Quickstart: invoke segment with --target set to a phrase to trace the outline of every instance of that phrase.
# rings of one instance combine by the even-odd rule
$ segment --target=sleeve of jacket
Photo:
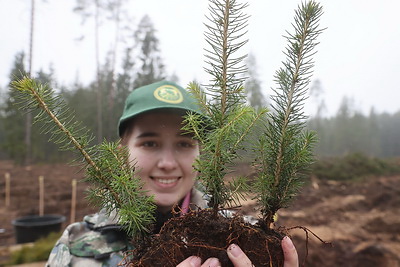
[[[65,267],[69,266],[74,267],[100,267],[117,266],[123,259],[123,253],[127,248],[127,244],[125,238],[122,237],[120,232],[116,231],[112,226],[110,230],[107,226],[100,229],[94,229],[86,222],[78,222],[68,226],[54,247],[50,254],[46,267]]]
[[[70,225],[65,229],[62,235],[53,248],[49,256],[49,258],[46,264],[46,267],[64,267],[71,266],[72,256],[70,252],[70,248],[69,243],[70,232],[74,230],[74,228],[78,228],[78,229],[82,227],[83,222],[79,222]]]

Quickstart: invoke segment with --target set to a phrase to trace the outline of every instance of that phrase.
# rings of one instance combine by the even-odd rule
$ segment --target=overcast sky
[[[396,112],[400,110],[400,87],[398,81],[400,74],[400,0],[321,0],[325,13],[321,19],[321,26],[328,29],[319,37],[320,44],[317,48],[313,80],[320,80],[324,92],[323,97],[327,107],[327,115],[335,115],[344,96],[353,99],[355,107],[367,115],[372,106],[376,112]],[[93,26],[90,21],[82,26],[80,17],[72,12],[75,0],[36,0],[36,10],[33,67],[34,71],[41,69],[48,70],[50,63],[54,67],[57,80],[62,84],[68,86],[78,78],[84,84],[94,80],[95,76]],[[204,83],[206,78],[204,71],[204,18],[207,13],[207,0],[131,0],[126,9],[133,18],[132,22],[133,30],[143,15],[148,14],[154,23],[160,43],[161,52],[169,74],[175,73],[183,86],[194,79]],[[291,30],[295,10],[301,0],[248,0],[250,5],[246,12],[250,14],[249,43],[242,53],[253,53],[256,57],[258,68],[258,77],[261,81],[266,95],[271,93],[270,87],[274,87],[273,76],[284,58],[282,52],[286,45],[284,38],[285,30]],[[29,46],[30,0],[0,0],[0,87],[5,88],[15,55],[20,51],[28,52]],[[105,24],[101,30],[101,59],[103,63],[106,53],[113,45],[113,30]],[[306,105],[306,111],[312,115],[317,107],[310,99]],[[85,39],[77,41],[84,34]]]

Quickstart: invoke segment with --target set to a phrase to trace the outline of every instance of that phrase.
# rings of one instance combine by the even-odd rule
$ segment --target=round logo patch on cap
[[[159,87],[154,91],[154,95],[156,99],[163,102],[175,104],[181,103],[183,100],[183,96],[179,89],[174,86],[170,85],[164,85]]]

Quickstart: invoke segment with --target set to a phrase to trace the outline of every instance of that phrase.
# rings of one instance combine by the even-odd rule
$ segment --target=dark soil
[[[305,186],[290,208],[279,211],[276,227],[284,226],[289,228],[295,226],[302,226],[309,229],[325,241],[331,242],[333,246],[327,246],[310,234],[306,266],[387,267],[400,267],[400,176],[390,177],[372,177],[354,182],[325,181],[314,179]],[[71,183],[73,179],[82,180],[83,174],[79,168],[64,164],[50,165],[35,165],[30,168],[17,166],[7,161],[0,161],[0,229],[5,229],[0,231],[0,247],[8,246],[16,244],[13,227],[11,221],[16,218],[28,215],[34,215],[39,213],[39,188],[38,177],[43,174],[45,181],[45,214],[60,214],[67,217],[63,227],[70,222],[71,198]],[[98,210],[89,206],[85,198],[86,183],[78,183],[76,220],[82,220],[84,215]],[[300,261],[303,262],[306,254],[306,236],[304,230],[299,229],[289,231],[299,253]],[[5,207],[5,182],[4,175],[8,171],[11,176],[11,207]],[[250,201],[243,203],[243,213],[257,216],[254,203]],[[245,166],[237,166],[241,174],[251,171]],[[208,229],[202,231],[208,234]]]
[[[328,246],[310,234],[308,245],[308,252],[306,249],[305,232],[299,228],[298,230],[291,230],[290,233],[298,251],[301,263],[305,262],[307,266],[386,267],[400,267],[400,176],[391,177],[372,177],[362,180],[345,182],[312,180],[302,191],[292,204],[290,208],[279,211],[277,225],[306,227],[325,241],[331,242],[332,246]],[[248,212],[255,210],[251,202],[248,206]]]

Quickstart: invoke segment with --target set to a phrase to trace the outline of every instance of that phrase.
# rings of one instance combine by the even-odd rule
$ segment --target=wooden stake
[[[10,173],[6,172],[8,173],[5,173],[5,206],[8,207],[10,206]]]
[[[39,216],[43,216],[44,214],[44,178],[43,176],[39,176]]]
[[[71,208],[70,221],[71,223],[75,222],[76,210],[76,191],[77,183],[76,179],[73,179],[72,182],[72,189],[71,204]]]

